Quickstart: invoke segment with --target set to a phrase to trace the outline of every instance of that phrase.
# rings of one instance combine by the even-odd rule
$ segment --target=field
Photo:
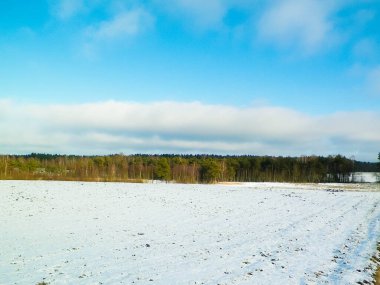
[[[380,190],[376,184],[324,185],[257,183],[252,184],[226,185],[136,184],[26,181],[0,181],[0,284],[36,284],[43,281],[53,284],[248,284],[351,284],[372,282],[372,276],[376,269],[376,249],[380,234]]]

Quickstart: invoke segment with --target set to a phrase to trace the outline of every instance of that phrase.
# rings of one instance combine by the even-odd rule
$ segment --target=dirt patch
[[[377,269],[373,276],[373,284],[376,285],[380,285],[380,260],[375,255],[372,259],[377,263]],[[380,256],[380,242],[378,242],[377,245],[377,256]]]
[[[374,285],[380,285],[380,267],[378,267],[376,272],[375,275]]]
[[[225,185],[241,185],[244,183],[240,182],[219,182],[216,184]]]
[[[329,183],[320,183],[322,184],[317,184],[321,187],[325,187],[329,189],[348,191],[361,192],[380,192],[380,184],[378,183],[343,183],[339,184],[335,183],[327,184]]]

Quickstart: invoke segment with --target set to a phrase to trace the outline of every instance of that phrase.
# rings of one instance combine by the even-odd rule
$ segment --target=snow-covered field
[[[340,191],[341,187],[351,190],[353,186],[335,185],[252,184],[228,185],[134,184],[63,182],[0,181],[0,284],[35,284],[44,280],[52,284],[220,284],[351,284],[365,280],[372,281],[371,276],[376,266],[370,259],[375,254],[380,232],[380,190],[377,185],[365,186],[365,191]],[[355,190],[362,190],[360,185]]]
[[[350,181],[359,182],[373,183],[378,181],[380,178],[380,173],[372,172],[355,172],[351,175],[350,180]]]

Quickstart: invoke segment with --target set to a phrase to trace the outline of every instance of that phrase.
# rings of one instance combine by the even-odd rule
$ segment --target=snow
[[[364,280],[371,281],[376,266],[371,259],[375,253],[380,231],[380,190],[375,183],[365,187],[337,184],[297,184],[251,183],[231,185],[134,184],[29,181],[0,181],[0,284],[35,284],[44,280],[52,284],[251,284],[353,284]]]
[[[372,183],[377,182],[380,178],[380,173],[374,172],[356,172],[351,175],[350,180],[353,181],[361,183]]]

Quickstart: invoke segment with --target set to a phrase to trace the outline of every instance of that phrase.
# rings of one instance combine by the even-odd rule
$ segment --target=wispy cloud
[[[334,6],[331,1],[307,0],[302,1],[292,0],[284,0],[282,1],[272,1],[268,8],[263,14],[259,22],[258,27],[260,36],[265,40],[279,45],[284,47],[297,48],[312,54],[323,45],[331,37],[331,33],[334,27],[331,17],[332,13],[335,12]]]
[[[62,20],[66,20],[74,16],[80,12],[84,7],[84,1],[82,0],[57,0],[59,1],[55,1],[52,5],[53,12],[58,18]]]
[[[89,59],[96,59],[98,56],[104,44],[119,44],[124,41],[133,39],[153,27],[155,20],[153,16],[146,10],[142,8],[135,8],[127,10],[123,7],[116,10],[112,16],[108,19],[93,23],[83,29],[81,46],[80,49],[81,55]]]
[[[336,154],[355,155],[360,159],[374,160],[380,143],[380,133],[378,129],[380,122],[379,114],[368,112],[358,112],[338,113],[315,117],[290,109],[277,107],[245,108],[217,105],[206,105],[201,103],[159,102],[147,104],[111,101],[76,105],[43,105],[15,104],[9,101],[0,101],[0,111],[1,115],[0,128],[2,135],[0,139],[0,149],[4,152],[25,152],[40,151],[44,152],[85,153],[89,154],[122,152],[131,153],[139,152],[210,153],[288,155],[315,154]]]
[[[171,14],[176,16],[183,21],[188,21],[192,27],[204,29],[211,29],[223,32],[227,29],[229,24],[226,20],[231,11],[241,11],[245,16],[245,20],[239,25],[245,28],[246,32],[257,35],[262,40],[278,46],[300,51],[306,54],[312,54],[329,45],[333,45],[340,41],[343,36],[337,31],[338,27],[337,13],[343,8],[351,4],[340,1],[333,2],[325,0],[307,0],[303,1],[291,0],[273,0],[262,3],[258,1],[236,0],[238,1],[220,0],[201,1],[199,0],[171,0],[167,1],[155,0],[156,3],[161,3]],[[361,10],[352,21],[357,19],[363,22],[369,21],[373,14],[366,10]],[[252,23],[255,23],[254,31],[250,30]]]
[[[86,35],[90,38],[94,40],[103,40],[116,39],[134,36],[144,31],[151,26],[154,20],[152,16],[145,10],[141,8],[137,8],[132,10],[119,12],[110,19],[96,24],[92,25],[86,29]]]
[[[194,27],[204,29],[213,29],[220,28],[222,24],[224,17],[229,7],[228,1],[216,0],[210,0],[206,1],[200,0],[171,0],[167,1],[155,0],[158,4],[163,6],[168,12],[180,19],[184,19],[190,20],[191,26]]]
[[[227,31],[236,29],[236,19],[229,21],[230,12],[238,12],[240,16],[244,15],[244,17],[239,19],[239,28],[249,30],[254,17],[259,12],[261,4],[257,1],[247,0],[210,0],[206,1],[198,0],[153,0],[152,2],[157,9],[174,18],[191,30],[195,30],[197,32],[207,32],[209,31],[225,33]]]

